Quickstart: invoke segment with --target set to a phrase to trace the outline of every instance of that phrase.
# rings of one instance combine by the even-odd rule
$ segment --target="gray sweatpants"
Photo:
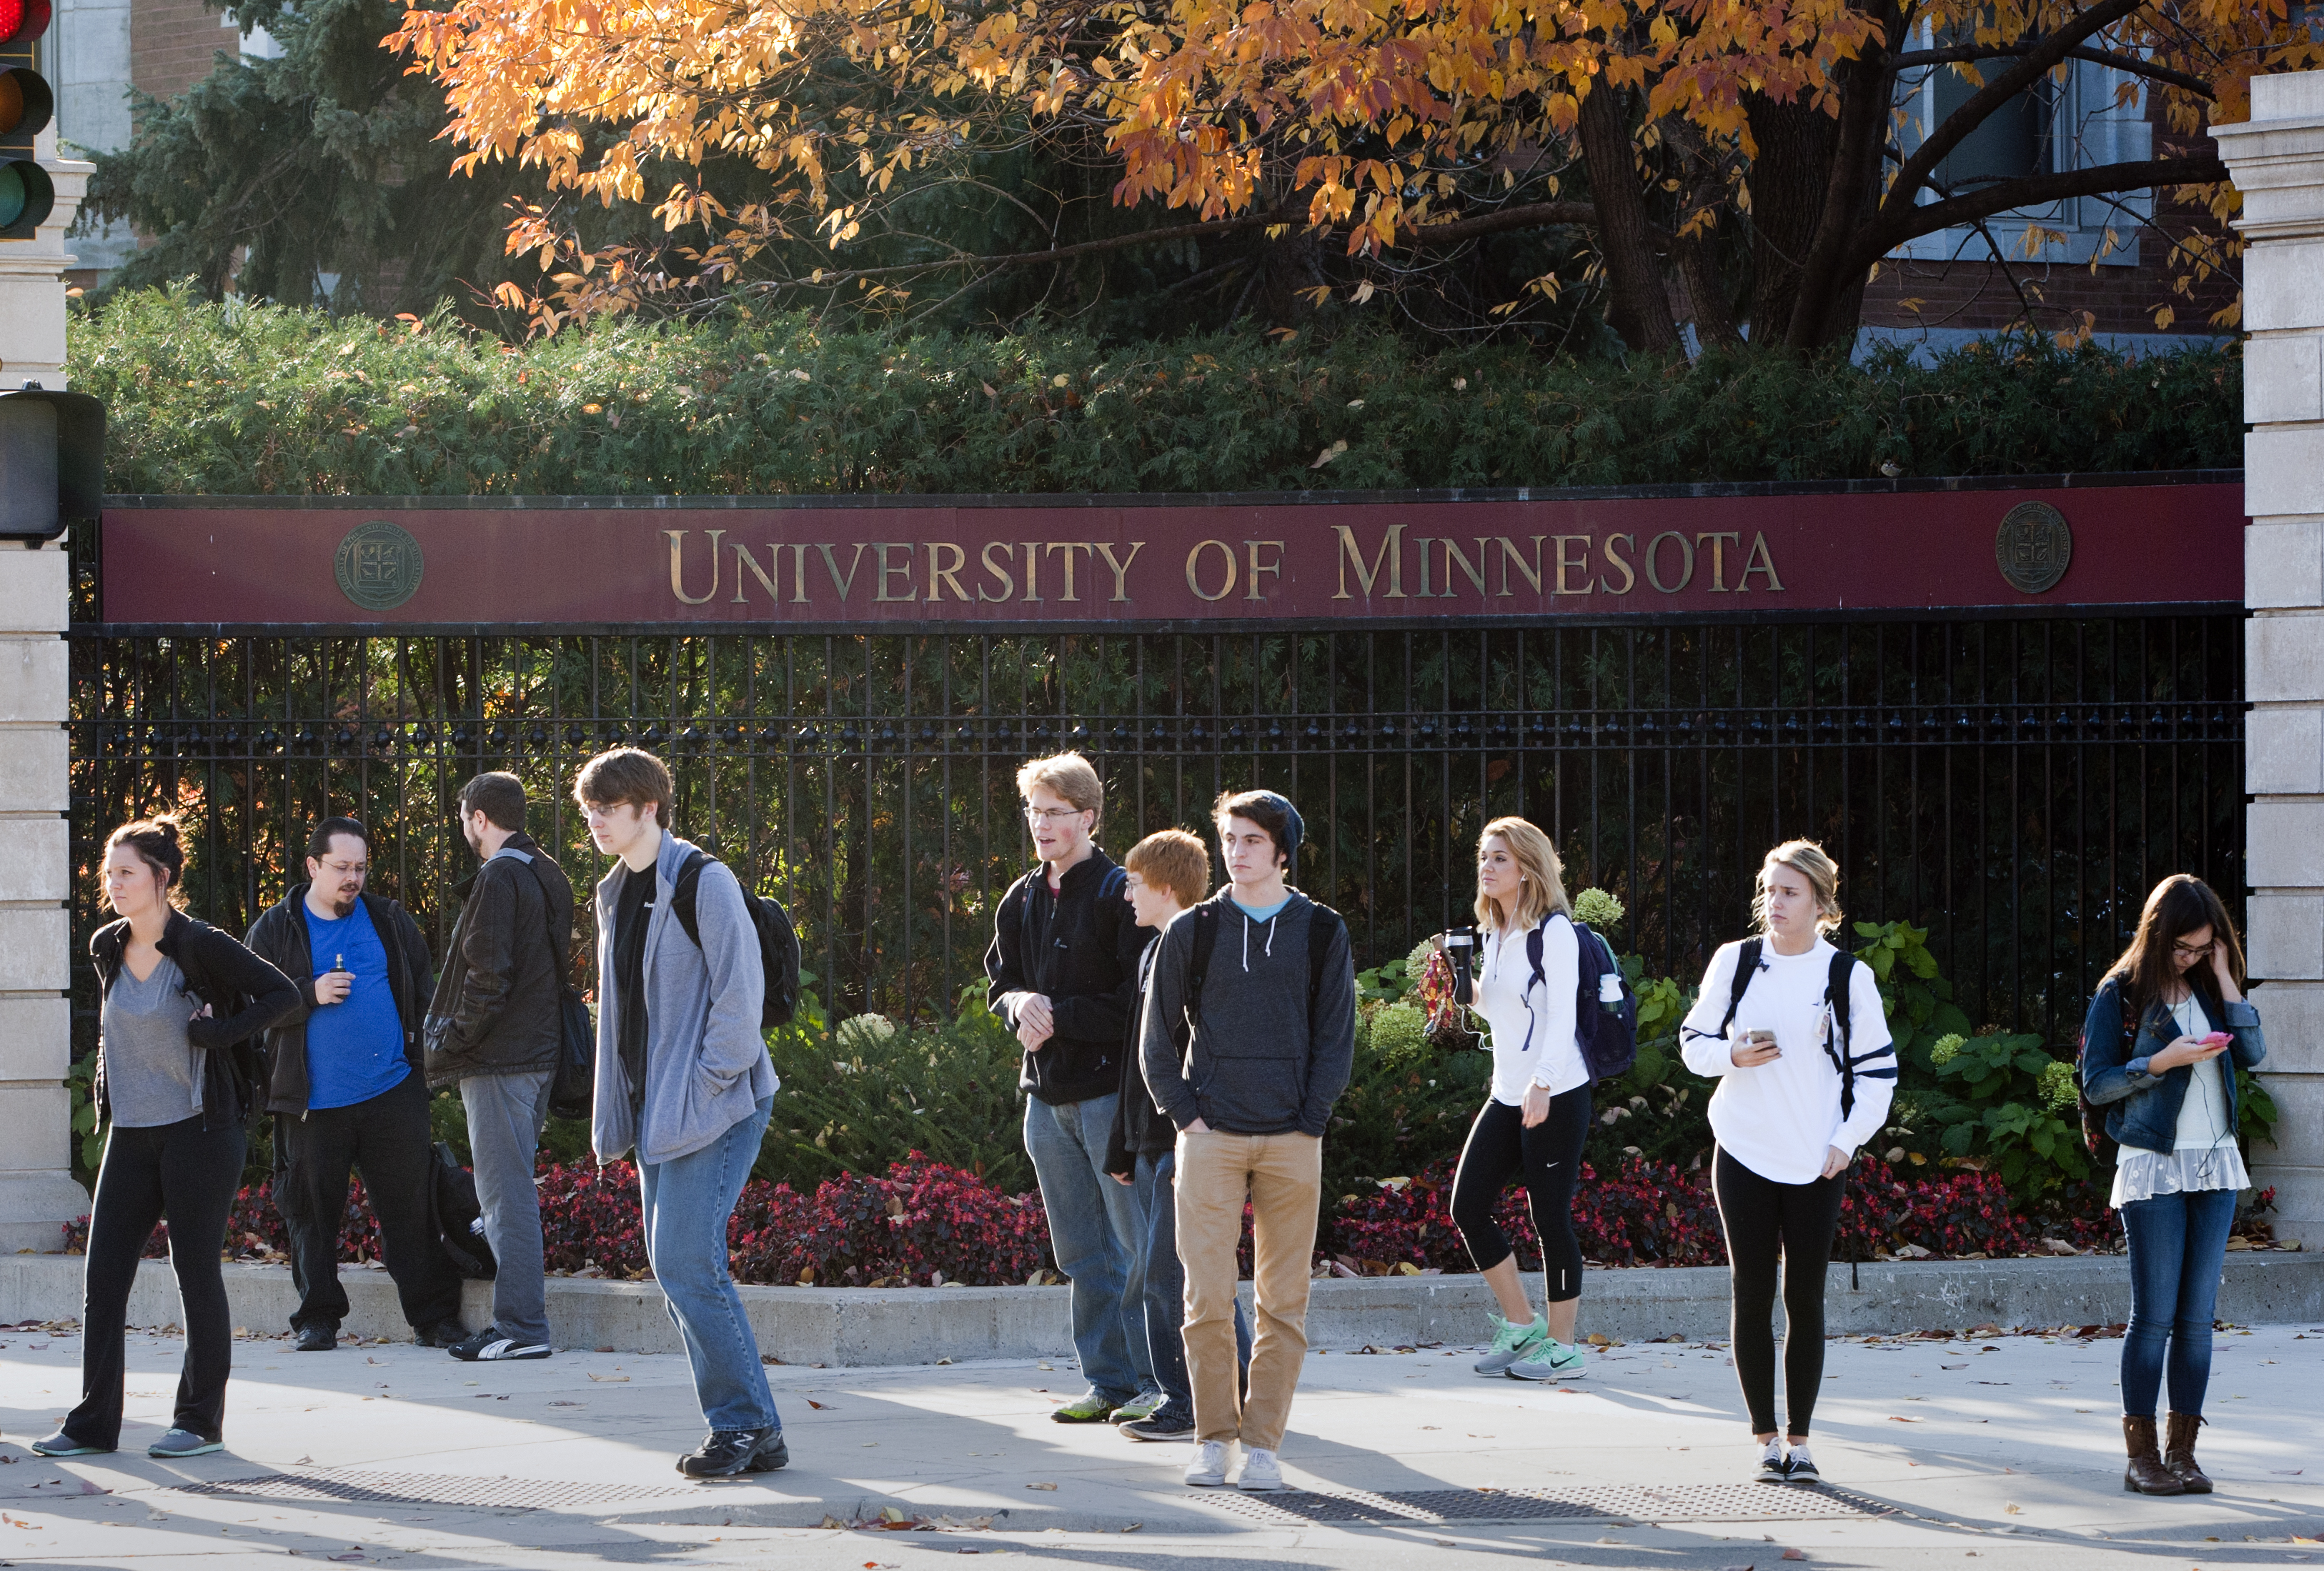
[[[549,1344],[549,1329],[546,1319],[543,1246],[534,1173],[538,1142],[548,1115],[553,1070],[522,1073],[472,1076],[458,1082],[468,1128],[474,1172],[489,1243],[498,1264],[493,1291],[493,1324],[502,1335],[521,1342]]]

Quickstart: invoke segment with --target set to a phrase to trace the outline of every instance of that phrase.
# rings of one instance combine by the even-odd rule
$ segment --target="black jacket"
[[[310,1084],[305,1024],[318,1005],[309,931],[301,908],[309,886],[302,882],[254,923],[246,939],[251,949],[280,969],[293,982],[297,997],[294,1008],[275,1023],[265,1042],[271,1064],[265,1107],[272,1112],[304,1115],[308,1109]],[[422,1067],[418,1040],[422,1007],[430,991],[432,966],[425,941],[415,922],[398,903],[365,891],[359,896],[383,945],[391,994],[401,1028],[406,1059],[416,1070]]]
[[[424,1046],[429,1085],[440,1088],[477,1074],[519,1073],[554,1068],[561,1046],[563,984],[569,972],[574,911],[573,888],[562,869],[521,831],[454,891],[465,900],[428,1013]]]
[[[1115,1093],[1120,1085],[1120,1062],[1137,986],[1137,960],[1148,935],[1138,927],[1124,896],[1126,875],[1104,852],[1093,849],[1091,856],[1065,873],[1057,897],[1049,894],[1046,868],[1038,864],[1008,889],[996,910],[995,936],[984,964],[996,1009],[1013,1032],[1018,1024],[1014,1007],[1001,1002],[1002,994],[1022,991],[1046,996],[1051,999],[1055,1034],[1039,1050],[1025,1052],[1019,1087],[1047,1104],[1063,1105]]]
[[[282,972],[222,931],[178,911],[170,917],[157,948],[180,969],[189,991],[210,1007],[211,1015],[191,1020],[187,1029],[189,1044],[204,1051],[202,1120],[205,1130],[247,1120],[264,1075],[253,1039],[298,1006],[298,989]],[[130,926],[126,918],[109,923],[92,936],[89,951],[104,997],[120,974]],[[110,1120],[102,1043],[92,1087],[100,1121]]]
[[[1136,968],[1136,992],[1124,1041],[1118,1105],[1103,1162],[1104,1172],[1133,1175],[1138,1157],[1157,1157],[1175,1147],[1176,1127],[1162,1116],[1147,1085],[1143,1072],[1139,1043],[1144,998],[1156,953],[1153,932],[1141,929],[1148,940]]]

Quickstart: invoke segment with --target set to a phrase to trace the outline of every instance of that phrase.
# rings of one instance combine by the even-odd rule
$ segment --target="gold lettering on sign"
[[[1623,572],[1624,582],[1620,589],[1611,589],[1602,577],[1599,584],[1600,592],[1618,595],[1627,595],[1635,587],[1636,576],[1630,562],[1616,554],[1613,544],[1619,539],[1635,551],[1635,537],[1628,534],[1613,534],[1604,537],[1601,547],[1602,557],[1607,564]]]
[[[1450,537],[1441,542],[1444,548],[1444,580],[1446,586],[1438,597],[1453,598],[1457,593],[1452,578],[1456,558],[1462,572],[1471,580],[1481,599],[1486,593],[1487,571],[1489,566],[1488,537],[1474,537],[1479,547],[1479,556],[1474,566]]]
[[[1434,541],[1434,537],[1416,537],[1415,541],[1418,548],[1418,559],[1419,574],[1416,597],[1423,598],[1434,597],[1430,587],[1430,554],[1428,548]]]
[[[1695,544],[1699,547],[1704,539],[1712,542],[1712,563],[1713,581],[1711,586],[1711,591],[1717,593],[1729,592],[1723,579],[1724,558],[1723,554],[1725,542],[1739,542],[1739,534],[1736,532],[1709,532],[1695,536]]]
[[[1497,537],[1501,552],[1501,584],[1499,596],[1510,597],[1509,571],[1512,563],[1524,576],[1536,597],[1542,593],[1542,548],[1547,536],[1532,536],[1533,556],[1530,565],[1517,555],[1513,540],[1506,537]]]
[[[860,566],[861,557],[865,548],[862,543],[856,544],[847,574],[843,577],[838,570],[832,543],[823,543],[816,547],[844,604],[846,601]]]
[[[1694,547],[1683,534],[1674,531],[1666,531],[1655,536],[1646,548],[1644,564],[1648,580],[1659,593],[1674,593],[1685,589],[1691,582],[1694,567]],[[1676,584],[1667,584],[1663,582],[1659,572],[1660,550],[1664,541],[1676,541],[1683,555],[1683,572]]]
[[[875,603],[917,602],[919,594],[916,586],[904,595],[894,595],[890,593],[890,575],[901,573],[908,581],[913,571],[914,547],[908,543],[872,543],[877,563],[877,580],[875,585]],[[890,564],[889,555],[892,551],[904,552],[904,560],[900,567]]]
[[[1587,535],[1559,535],[1554,537],[1555,580],[1554,592],[1558,595],[1591,593],[1588,573],[1591,537]],[[1584,575],[1579,588],[1569,586],[1568,576],[1571,571],[1579,571]],[[1572,559],[1568,548],[1570,545],[1578,541],[1582,553],[1579,560]]]
[[[791,547],[794,559],[792,575],[794,590],[793,603],[804,604],[808,603],[806,570],[804,565],[807,546],[803,543],[794,543]]]
[[[957,575],[964,567],[965,555],[961,546],[948,541],[927,542],[928,556],[928,601],[933,603],[941,600],[944,584],[949,583],[955,598],[967,602],[972,599],[962,587]],[[949,553],[949,563],[945,562],[942,553]]]
[[[1342,545],[1337,593],[1332,597],[1340,601],[1354,598],[1347,589],[1347,569],[1351,564],[1357,574],[1364,599],[1370,599],[1385,561],[1389,584],[1383,598],[1406,598],[1401,581],[1401,549],[1403,525],[1388,525],[1380,547],[1367,567],[1351,528],[1344,524],[1333,525]]]
[[[1074,564],[1073,553],[1077,550],[1087,556],[1093,549],[1089,542],[1048,542],[1044,548],[1049,554],[1064,552],[1065,590],[1060,598],[1062,602],[1075,602],[1078,598],[1075,589]]]
[[[1224,541],[1206,538],[1189,550],[1185,564],[1185,579],[1191,592],[1204,602],[1214,602],[1224,599],[1234,588],[1238,573],[1237,560],[1234,552]],[[1217,548],[1224,560],[1226,579],[1216,593],[1206,593],[1201,585],[1198,571],[1203,553],[1208,548]]]
[[[1130,542],[1130,554],[1127,558],[1117,561],[1111,543],[1098,542],[1095,548],[1103,557],[1114,578],[1114,592],[1111,598],[1113,602],[1126,602],[1129,599],[1126,591],[1126,574],[1145,542]]]
[[[1756,572],[1765,574],[1768,581],[1768,589],[1781,593],[1784,587],[1778,577],[1764,533],[1755,533],[1754,544],[1738,583],[1738,590],[1748,589],[1748,579]]]
[[[738,561],[736,588],[733,600],[733,603],[746,603],[746,583],[742,569],[747,567],[763,587],[770,602],[780,602],[777,583],[779,561],[779,546],[770,544],[767,547],[769,556],[767,568],[761,567],[751,547],[737,542],[733,547]]]
[[[1038,602],[1043,600],[1038,590],[1038,542],[1024,542],[1023,546],[1026,579],[1025,590],[1021,598],[1023,602]]]
[[[987,542],[981,554],[981,560],[984,572],[999,581],[1001,587],[1000,594],[988,594],[982,583],[978,587],[977,597],[980,602],[989,603],[1006,602],[1016,593],[1016,582],[1011,572],[994,561],[996,549],[1013,563],[1015,547],[1007,542]]]
[[[1276,575],[1279,582],[1281,556],[1285,544],[1283,540],[1246,540],[1248,563],[1246,600],[1263,601],[1266,597],[1261,593],[1259,576],[1263,573]],[[1272,547],[1277,554],[1275,561],[1263,563],[1259,556],[1260,548]]]
[[[666,528],[663,532],[669,539],[669,578],[672,593],[680,602],[690,606],[706,603],[715,597],[720,579],[719,542],[725,530],[720,529],[708,531],[713,574],[712,585],[703,596],[689,596],[685,591],[682,575],[682,542],[688,530]]]

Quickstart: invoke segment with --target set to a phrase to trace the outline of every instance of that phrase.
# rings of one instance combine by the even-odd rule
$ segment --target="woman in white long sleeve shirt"
[[[1487,824],[1480,841],[1476,909],[1481,941],[1474,963],[1472,1007],[1489,1022],[1495,1070],[1488,1098],[1472,1126],[1454,1180],[1451,1215],[1499,1303],[1493,1342],[1475,1367],[1479,1373],[1541,1380],[1572,1380],[1584,1373],[1585,1359],[1572,1343],[1584,1265],[1572,1222],[1572,1196],[1592,1112],[1590,1073],[1577,1041],[1578,943],[1559,861],[1548,836],[1522,818],[1502,818]],[[1523,1291],[1512,1247],[1492,1215],[1511,1179],[1522,1178],[1544,1258],[1547,1313],[1536,1317]],[[1538,933],[1542,967],[1536,972],[1532,956]]]
[[[1707,1112],[1717,1144],[1712,1176],[1732,1272],[1732,1354],[1759,1449],[1758,1476],[1766,1482],[1813,1482],[1819,1476],[1806,1441],[1823,1370],[1823,1288],[1845,1189],[1844,1173],[1857,1149],[1886,1124],[1894,1092],[1897,1061],[1871,969],[1836,950],[1826,936],[1840,923],[1837,868],[1813,841],[1792,841],[1768,852],[1757,877],[1758,937],[1724,946],[1715,954],[1680,1035],[1687,1066],[1719,1081]],[[1789,1455],[1779,1443],[1774,1401],[1775,1350],[1771,1322],[1780,1266],[1786,1319],[1784,1361]]]

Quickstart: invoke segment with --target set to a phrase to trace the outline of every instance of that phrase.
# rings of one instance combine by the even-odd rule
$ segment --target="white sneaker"
[[[1189,1486],[1203,1487],[1217,1487],[1226,1484],[1231,1442],[1212,1440],[1198,1442],[1194,1455],[1185,1469],[1183,1481]]]
[[[1280,1491],[1286,1488],[1277,1455],[1275,1451],[1268,1448],[1245,1447],[1243,1465],[1236,1481],[1238,1488],[1247,1491]]]

